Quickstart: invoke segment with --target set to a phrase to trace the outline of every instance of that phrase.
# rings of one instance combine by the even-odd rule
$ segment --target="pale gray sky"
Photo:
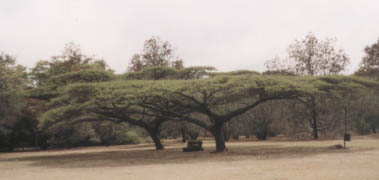
[[[264,70],[264,61],[277,55],[282,56],[289,44],[295,40],[304,38],[311,31],[321,38],[329,37],[338,39],[337,46],[344,49],[349,55],[352,61],[350,72],[356,69],[362,57],[364,46],[375,42],[379,37],[379,0],[221,0],[0,0],[0,51],[11,54],[17,57],[18,63],[31,67],[40,59],[46,59],[61,52],[65,44],[69,42],[74,42],[80,45],[86,54],[104,58],[113,70],[119,73],[125,72],[131,57],[142,49],[143,41],[154,35],[160,36],[162,40],[167,40],[177,48],[177,53],[185,62],[186,66],[203,65],[211,65],[222,71],[241,69],[247,69],[260,71]]]

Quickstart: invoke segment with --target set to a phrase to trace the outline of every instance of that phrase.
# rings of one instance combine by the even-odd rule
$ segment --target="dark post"
[[[346,138],[345,137],[347,133],[347,127],[346,112],[346,106],[344,109],[344,147],[346,150]]]
[[[347,133],[347,111],[345,106],[344,109],[344,149],[346,149],[346,141],[350,141],[351,139],[351,138],[350,134]]]

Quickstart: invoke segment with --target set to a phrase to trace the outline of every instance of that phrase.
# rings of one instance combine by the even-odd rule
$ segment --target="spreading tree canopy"
[[[145,128],[154,139],[152,129],[159,127],[160,123],[169,120],[186,120],[199,126],[211,132],[216,139],[216,151],[224,151],[226,147],[224,142],[222,128],[225,123],[266,101],[278,99],[291,98],[298,96],[305,91],[312,91],[313,87],[296,80],[271,76],[251,75],[251,74],[246,75],[216,76],[215,77],[196,80],[162,80],[158,81],[144,80],[122,80],[100,83],[92,83],[78,84],[66,87],[63,95],[56,98],[53,102],[60,105],[46,113],[42,119],[42,125],[54,124],[59,122],[67,123],[67,120],[78,121],[93,119],[98,119],[127,122]]]

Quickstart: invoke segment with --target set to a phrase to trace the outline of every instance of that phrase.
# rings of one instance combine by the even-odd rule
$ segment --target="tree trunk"
[[[376,128],[372,128],[372,131],[375,135],[376,133]]]
[[[153,141],[156,148],[156,150],[163,150],[164,148],[158,135],[158,131],[154,130],[148,130],[148,132]]]
[[[313,126],[312,124],[313,132],[314,140],[317,140],[319,138],[318,135],[317,119],[316,105],[315,98],[312,98],[312,116]]]
[[[220,125],[215,125],[213,129],[212,133],[215,139],[216,145],[216,152],[224,152],[226,149],[224,137],[222,130],[222,124]]]
[[[317,140],[319,138],[318,135],[318,134],[317,119],[315,109],[313,112],[313,132],[314,140]]]
[[[182,142],[185,143],[187,139],[186,137],[186,133],[184,127],[182,130],[181,128]]]

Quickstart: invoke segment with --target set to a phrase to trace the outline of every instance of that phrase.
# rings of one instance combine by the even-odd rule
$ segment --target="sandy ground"
[[[343,143],[339,141],[315,141],[293,142],[232,142],[227,144],[229,150],[224,153],[212,153],[215,145],[211,142],[205,142],[205,152],[182,153],[181,148],[185,144],[173,143],[166,144],[166,151],[154,151],[150,145],[140,145],[87,148],[68,150],[60,150],[39,152],[6,153],[0,154],[0,180],[61,180],[65,179],[76,180],[122,180],[228,180],[232,179],[239,180],[251,180],[255,179],[270,180],[323,180],[327,179],[350,180],[379,180],[379,138],[365,138],[348,142],[348,149],[337,149],[329,148],[333,145]]]

